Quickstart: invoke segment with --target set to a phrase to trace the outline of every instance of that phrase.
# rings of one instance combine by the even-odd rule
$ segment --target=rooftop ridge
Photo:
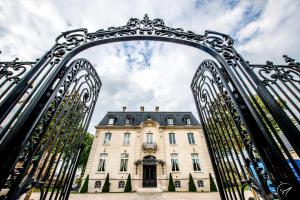
[[[112,124],[118,126],[120,126],[125,125],[126,119],[126,117],[130,116],[130,122],[128,122],[132,125],[140,125],[142,122],[148,120],[146,119],[151,119],[157,122],[162,126],[168,125],[168,120],[169,116],[172,116],[174,125],[176,126],[189,125],[200,125],[200,124],[191,111],[108,111],[98,125],[108,125],[109,119],[114,118]],[[187,119],[190,119],[189,124],[185,124]]]

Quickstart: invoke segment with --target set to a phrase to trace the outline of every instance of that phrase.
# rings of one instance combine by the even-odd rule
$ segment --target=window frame
[[[154,143],[153,138],[153,133],[149,132],[147,133],[146,134],[146,144],[153,144]],[[149,137],[148,138],[148,136],[149,136]]]
[[[126,184],[125,181],[120,181],[118,182],[118,188],[121,189],[125,188],[125,185]],[[123,183],[121,184],[121,183]],[[121,185],[122,185],[122,186]]]
[[[193,170],[195,171],[199,171],[197,172],[202,171],[199,158],[199,154],[197,153],[191,153],[192,160]]]
[[[178,153],[172,153],[170,154],[171,158],[171,171],[176,172],[174,171],[178,171],[180,170],[179,168]]]
[[[189,144],[194,145],[196,144],[195,141],[194,133],[190,132],[188,132],[187,135]]]
[[[189,117],[185,119],[186,123],[185,124],[187,125],[191,125],[192,123],[191,122],[191,118]]]
[[[125,134],[124,132],[123,139],[123,145],[129,145],[130,143],[131,134],[127,132]]]
[[[132,125],[133,118],[131,117],[133,116],[128,115],[126,116],[125,117],[125,125],[128,126]],[[128,123],[127,124],[127,122],[128,122]]]
[[[170,134],[169,132],[169,144],[176,144],[176,138],[175,133],[171,132]]]
[[[127,172],[128,170],[128,166],[129,154],[127,153],[121,153],[120,164],[120,172]]]
[[[104,172],[106,170],[107,160],[108,154],[106,153],[100,153],[99,162],[97,170],[98,171]],[[102,164],[101,162],[102,160]]]
[[[174,182],[174,187],[177,188],[181,188],[181,182],[182,181],[176,180]]]
[[[198,180],[197,183],[197,187],[201,188],[206,187],[204,185],[204,181],[202,180]]]
[[[95,181],[94,189],[95,188],[101,188],[102,184],[103,183],[99,180],[100,181]],[[100,185],[96,184],[99,183],[100,183]]]
[[[107,125],[114,125],[116,121],[116,117],[112,115],[113,116],[108,116],[108,121]],[[111,122],[112,119],[112,124]]]
[[[167,125],[170,126],[171,126],[175,124],[174,120],[175,121],[173,116],[167,116]],[[170,120],[172,121],[169,121]],[[170,124],[170,122],[171,122],[171,123]]]
[[[112,133],[110,132],[106,132],[104,135],[104,137],[103,144],[107,144],[105,145],[110,144],[111,139],[112,135]]]

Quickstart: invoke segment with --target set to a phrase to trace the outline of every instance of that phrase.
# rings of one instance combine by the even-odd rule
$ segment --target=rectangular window
[[[126,153],[122,153],[121,156],[120,171],[122,171],[126,172],[128,167],[128,154]]]
[[[102,153],[101,155],[100,153],[100,158],[99,162],[98,171],[105,171],[106,165],[107,154],[106,153]]]
[[[146,143],[149,144],[153,144],[153,133],[147,133],[146,136]]]
[[[174,125],[174,119],[172,117],[168,117],[167,120],[167,124],[170,125]]]
[[[188,137],[188,140],[189,144],[195,144],[194,135],[193,133],[187,133]]]
[[[109,143],[111,139],[111,135],[113,134],[109,133],[105,133],[104,140],[104,144],[109,144]]]
[[[130,143],[130,133],[124,133],[123,144],[129,145]]]
[[[110,117],[108,123],[108,125],[114,125],[115,119],[114,117]]]
[[[178,154],[176,153],[171,153],[171,163],[172,171],[179,171],[178,156]]]
[[[132,117],[130,116],[126,116],[125,121],[125,125],[131,125],[132,123]]]
[[[186,121],[186,125],[191,125],[191,119],[190,118],[186,118],[185,121]]]
[[[169,133],[169,143],[172,144],[176,144],[175,135],[175,133]]]
[[[200,164],[199,160],[198,155],[197,153],[193,153],[191,154],[192,158],[192,162],[194,171],[201,171]]]

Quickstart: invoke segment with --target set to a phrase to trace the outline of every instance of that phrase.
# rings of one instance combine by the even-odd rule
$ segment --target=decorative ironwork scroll
[[[254,167],[255,174],[231,180],[232,173],[235,169],[241,172],[241,167],[228,164],[236,153],[229,151],[226,146],[230,147],[231,140],[224,140],[229,143],[223,147],[210,146],[211,149],[223,148],[219,155],[210,154],[212,158],[220,160],[219,167],[215,162],[214,166],[222,199],[231,198],[229,193],[231,189],[232,198],[243,198],[242,191],[234,190],[240,183],[234,180],[251,184],[257,189],[265,199],[270,199],[270,193],[265,184],[265,175],[269,177],[277,190],[278,196],[282,199],[289,199],[300,194],[300,185],[294,172],[295,170],[299,176],[299,168],[293,169],[295,165],[294,161],[287,162],[287,157],[290,161],[290,153],[283,148],[278,132],[288,141],[296,155],[300,156],[300,132],[297,126],[298,121],[297,108],[293,105],[294,99],[288,100],[284,107],[280,98],[273,95],[272,88],[266,85],[266,81],[261,78],[254,70],[233,47],[234,41],[228,35],[207,30],[202,36],[191,31],[186,31],[181,28],[167,27],[162,19],[150,19],[146,14],[143,19],[131,18],[126,25],[118,27],[111,27],[90,33],[87,29],[78,29],[64,32],[56,38],[54,46],[41,57],[27,73],[22,74],[22,78],[16,80],[10,77],[18,74],[10,71],[14,68],[9,69],[1,64],[0,85],[3,77],[11,80],[4,85],[10,84],[16,85],[6,93],[0,93],[0,124],[3,130],[0,134],[0,159],[6,154],[12,155],[6,160],[0,160],[0,189],[6,186],[8,177],[15,178],[14,172],[18,157],[24,152],[24,147],[30,139],[39,121],[50,105],[49,99],[53,100],[51,86],[55,87],[55,82],[59,81],[59,77],[63,77],[65,68],[74,56],[86,49],[95,46],[119,41],[148,40],[170,42],[194,47],[207,53],[216,59],[220,70],[213,85],[220,84],[220,78],[223,83],[229,82],[226,90],[238,113],[231,116],[231,123],[235,128],[249,155],[244,161],[250,173],[254,172],[249,168]],[[292,58],[284,57],[292,70],[282,70],[266,79],[282,81],[278,84],[281,88],[287,83],[298,92],[299,88],[295,72],[299,71],[297,65]],[[209,101],[205,106],[207,118],[202,118],[215,122],[222,119],[210,108],[217,108],[215,104]],[[219,131],[221,135],[227,131],[219,125],[208,121],[202,121],[210,124],[206,131]],[[256,151],[267,173],[260,172],[258,164],[253,158]],[[39,143],[40,138],[33,137],[32,143]],[[225,96],[219,96],[224,99],[223,105],[229,99]],[[214,139],[222,141],[222,135]],[[289,112],[288,108],[295,107],[296,109]],[[18,184],[13,183],[11,187],[19,187]],[[229,104],[226,112],[232,111]],[[220,169],[226,174],[218,174]],[[286,96],[291,98],[289,90]],[[199,109],[204,105],[197,104]],[[297,101],[299,96],[294,96]],[[207,95],[200,98],[208,98]],[[18,177],[18,181],[24,179]],[[269,70],[263,73],[268,74]],[[18,189],[11,189],[12,192]]]
[[[101,85],[99,77],[91,64],[86,59],[77,59],[68,66],[62,69],[49,85],[43,95],[44,99],[30,112],[25,108],[30,108],[27,101],[22,102],[18,109],[23,109],[17,118],[11,118],[14,122],[4,124],[1,140],[1,158],[3,158],[5,152],[12,152],[11,158],[1,159],[1,165],[4,166],[10,161],[14,164],[13,170],[5,169],[11,171],[7,180],[1,179],[2,188],[7,188],[6,193],[3,199],[18,199],[20,196],[34,188],[39,188],[41,191],[40,199],[67,199],[74,177],[79,157],[83,148],[83,140],[90,121]],[[27,135],[24,141],[15,137],[21,132]],[[24,117],[25,123],[20,124],[20,118]],[[20,151],[11,151],[13,150],[17,147]],[[37,110],[36,117],[34,110]],[[5,174],[1,173],[2,178]]]
[[[279,132],[269,134],[267,138],[260,134],[255,134],[258,128],[256,122],[236,86],[231,79],[226,70],[222,66],[218,66],[213,60],[205,60],[200,65],[195,75],[191,85],[196,104],[203,127],[209,150],[217,176],[219,187],[223,193],[225,199],[244,199],[244,188],[248,186],[258,193],[263,199],[272,199],[278,195],[282,198],[291,199],[295,197],[295,193],[288,194],[287,189],[291,189],[293,184],[292,179],[286,179],[283,185],[287,187],[281,190],[272,186],[274,178],[265,166],[265,162],[260,156],[261,152],[266,151],[278,151],[282,150],[289,159],[285,161],[288,169],[290,163],[293,167],[291,168],[297,173],[297,166],[289,151],[285,151],[286,146],[279,137]],[[259,113],[264,108],[264,114],[260,113],[262,118],[268,112],[264,106],[258,96],[252,101]],[[267,140],[273,140],[273,137],[283,144],[279,148],[274,142],[275,147],[271,147],[272,149],[268,150],[269,147],[265,146]],[[269,123],[271,119],[265,118],[262,122]],[[272,160],[274,165],[278,164],[276,160]],[[253,90],[251,90],[250,98],[253,97]],[[247,86],[243,84],[243,89]],[[297,174],[293,174],[295,179]],[[261,70],[268,69],[263,67]],[[259,101],[258,105],[255,104]]]

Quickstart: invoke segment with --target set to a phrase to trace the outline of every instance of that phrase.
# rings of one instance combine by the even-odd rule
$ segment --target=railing
[[[142,148],[144,151],[150,150],[155,151],[157,150],[157,144],[155,143],[143,143]]]

